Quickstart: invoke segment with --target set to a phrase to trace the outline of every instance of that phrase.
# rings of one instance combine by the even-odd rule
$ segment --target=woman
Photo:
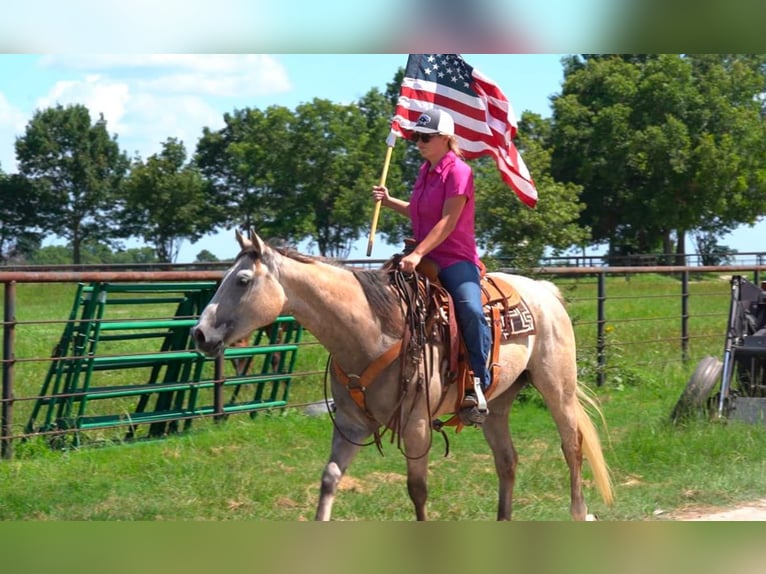
[[[438,276],[443,286],[452,296],[461,333],[468,352],[470,364],[474,375],[474,391],[467,393],[462,407],[472,409],[477,406],[479,415],[487,415],[486,402],[483,395],[490,383],[487,361],[491,342],[490,331],[483,312],[480,283],[480,263],[474,229],[475,200],[472,168],[463,161],[454,133],[454,120],[445,110],[433,109],[421,114],[412,130],[411,137],[425,161],[421,167],[408,202],[390,196],[386,186],[373,186],[373,199],[410,218],[416,243],[415,248],[401,259],[400,269],[411,274],[425,256],[439,266]]]

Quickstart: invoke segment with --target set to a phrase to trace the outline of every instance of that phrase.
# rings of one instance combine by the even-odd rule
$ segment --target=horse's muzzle
[[[198,324],[191,328],[191,335],[194,341],[197,350],[208,356],[215,356],[221,353],[224,347],[224,342],[222,338],[215,333],[205,333],[205,329],[199,324]]]

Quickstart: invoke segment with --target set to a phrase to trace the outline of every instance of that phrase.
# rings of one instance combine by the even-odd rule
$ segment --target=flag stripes
[[[494,158],[503,179],[526,205],[534,207],[537,201],[537,190],[525,164],[512,140],[516,136],[517,122],[509,101],[495,83],[467,64],[458,54],[410,54],[391,126],[391,136],[408,137],[409,131],[421,113],[435,107],[448,111],[454,119],[456,137],[466,159],[473,159],[483,155],[490,155]]]

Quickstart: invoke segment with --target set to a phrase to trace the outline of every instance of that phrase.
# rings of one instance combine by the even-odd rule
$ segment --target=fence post
[[[685,364],[689,358],[688,354],[689,336],[688,328],[689,314],[689,271],[687,269],[682,272],[682,286],[681,309],[681,336],[682,360]]]
[[[214,419],[217,423],[223,420],[224,411],[223,406],[223,394],[224,374],[225,360],[223,351],[216,356],[214,364],[214,395],[213,399],[214,403]]]
[[[597,386],[603,386],[605,379],[605,373],[606,361],[605,348],[606,344],[605,337],[605,323],[606,325],[605,310],[606,295],[605,286],[605,279],[606,275],[604,271],[600,271],[598,275],[597,302]]]
[[[15,281],[5,282],[4,289],[4,314],[3,337],[3,364],[2,387],[2,408],[0,412],[0,458],[5,459],[11,459],[13,454],[12,435],[13,386],[14,380],[14,365],[15,357],[14,353],[15,339]]]

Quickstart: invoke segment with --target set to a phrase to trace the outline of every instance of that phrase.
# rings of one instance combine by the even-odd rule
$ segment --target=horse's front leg
[[[341,434],[336,426],[333,432],[332,446],[330,458],[323,471],[321,482],[319,499],[315,517],[316,521],[330,521],[332,508],[340,480],[354,458],[361,448],[360,444],[351,443]],[[350,439],[357,443],[361,443],[361,440]]]
[[[414,506],[417,521],[426,521],[426,505],[428,493],[427,479],[431,433],[429,421],[425,420],[419,420],[406,432],[405,441],[405,451],[407,458],[407,483],[408,493]]]
[[[428,455],[417,459],[409,459],[407,465],[407,486],[409,495],[414,507],[417,521],[426,521],[427,483]]]

